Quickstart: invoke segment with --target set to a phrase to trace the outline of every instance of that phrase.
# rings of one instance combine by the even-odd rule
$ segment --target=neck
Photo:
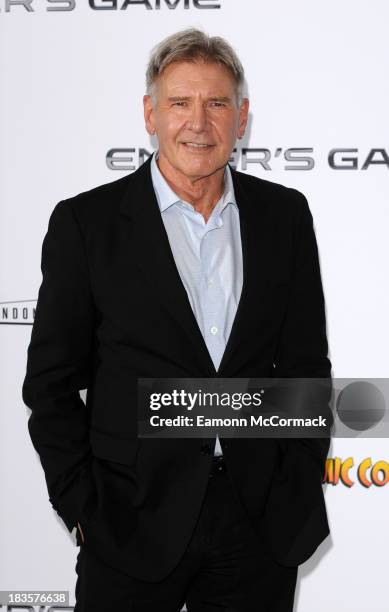
[[[206,222],[209,218],[213,209],[222,196],[224,189],[224,178],[225,166],[218,168],[215,172],[208,176],[192,177],[188,177],[179,172],[166,161],[164,156],[160,155],[156,161],[159,169],[167,182],[180,199],[192,204],[196,211],[203,215]]]

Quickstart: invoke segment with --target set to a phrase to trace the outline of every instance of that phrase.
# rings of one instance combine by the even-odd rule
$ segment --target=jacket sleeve
[[[46,235],[43,240],[41,264],[42,276],[30,342],[27,352],[27,367],[22,389],[23,402],[32,410],[28,422],[28,429],[34,447],[39,455],[44,472],[51,504],[63,520],[69,532],[76,525],[79,515],[83,479],[89,472],[91,454],[88,432],[89,427],[87,409],[79,394],[79,390],[88,388],[92,371],[92,350],[95,320],[95,310],[90,288],[87,260],[80,228],[69,201],[65,200],[58,203],[51,214]]]
[[[313,226],[313,220],[307,200],[303,194],[293,188],[291,191],[295,201],[296,209],[294,236],[294,250],[293,275],[288,304],[277,346],[274,363],[273,376],[283,378],[309,378],[328,379],[328,383],[321,386],[315,397],[316,403],[332,423],[332,413],[329,407],[331,395],[331,363],[328,357],[328,347],[326,329],[325,305],[322,286],[317,244]],[[317,461],[324,478],[325,464],[330,444],[330,437],[323,438],[292,438],[280,440],[283,448],[302,450]]]

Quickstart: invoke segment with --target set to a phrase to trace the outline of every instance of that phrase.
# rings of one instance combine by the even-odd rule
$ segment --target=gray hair
[[[214,62],[226,67],[232,75],[235,82],[238,106],[240,104],[244,94],[244,69],[235,51],[225,39],[217,36],[210,37],[199,29],[189,28],[169,36],[163,40],[152,49],[146,73],[146,91],[155,102],[155,87],[156,81],[166,67],[174,62],[195,61],[200,59],[207,62]]]

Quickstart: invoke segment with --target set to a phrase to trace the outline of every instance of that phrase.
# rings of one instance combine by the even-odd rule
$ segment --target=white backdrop
[[[0,119],[1,208],[0,361],[1,384],[0,443],[1,504],[0,509],[0,589],[66,589],[74,602],[76,543],[49,504],[42,468],[27,433],[28,410],[22,402],[21,392],[34,307],[41,279],[40,266],[41,247],[50,214],[57,201],[129,173],[128,162],[116,161],[114,170],[106,155],[113,149],[135,150],[112,157],[134,157],[130,165],[139,166],[139,149],[153,150],[144,128],[142,109],[145,70],[150,48],[165,36],[188,25],[200,26],[210,34],[224,36],[232,43],[245,66],[251,105],[250,129],[244,147],[269,150],[267,166],[251,160],[245,171],[301,190],[306,194],[313,214],[320,255],[327,310],[330,355],[336,377],[388,377],[389,246],[387,238],[389,217],[388,102],[389,91],[387,30],[389,7],[387,1],[329,0],[325,2],[273,0],[178,0],[176,9],[169,9],[165,0],[140,3],[109,0],[24,0],[0,0],[0,54],[1,76]],[[389,462],[387,439],[337,439],[332,442],[329,458],[354,459],[352,487],[341,482],[324,486],[332,534],[309,561],[300,566],[295,608],[300,612],[388,612],[387,576],[389,539],[389,484],[366,487],[356,477],[358,465],[365,459]],[[298,148],[314,162],[286,162],[286,150]],[[333,149],[353,149],[335,154],[332,168],[327,155]],[[264,159],[264,152],[247,152],[247,159]],[[242,169],[242,154],[237,151],[237,168]]]

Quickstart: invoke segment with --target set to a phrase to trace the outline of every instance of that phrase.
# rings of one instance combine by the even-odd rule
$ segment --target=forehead
[[[181,92],[187,94],[194,93],[199,90],[210,95],[221,94],[225,95],[234,91],[235,87],[235,83],[232,75],[226,67],[215,62],[206,62],[201,59],[196,61],[189,61],[175,62],[167,66],[158,78],[158,88],[166,93],[170,93],[174,90],[175,93]]]

